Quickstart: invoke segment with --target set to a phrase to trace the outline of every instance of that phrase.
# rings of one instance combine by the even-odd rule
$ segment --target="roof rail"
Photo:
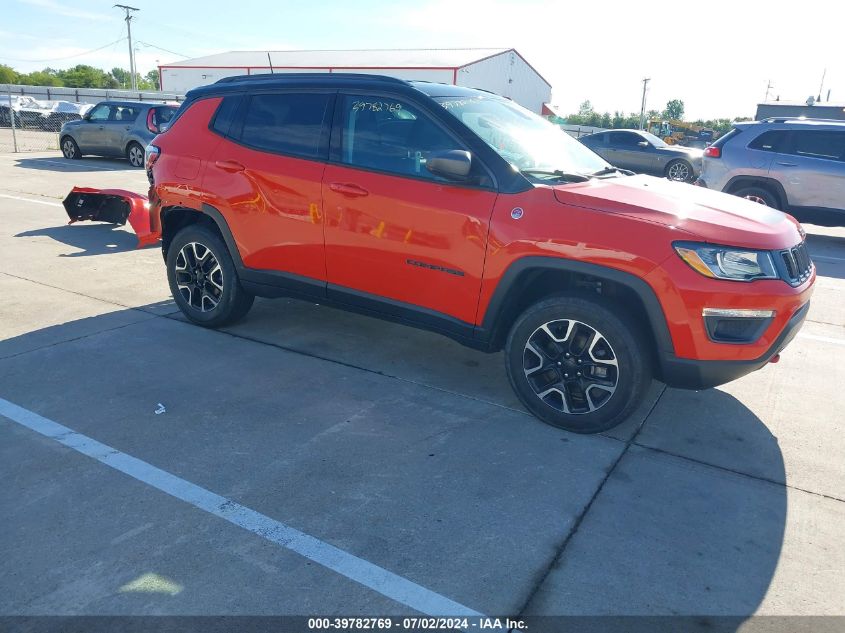
[[[786,117],[780,116],[782,117],[768,117],[761,120],[761,122],[770,123],[783,123],[788,121],[809,122],[813,122],[836,123],[845,124],[845,120],[841,119],[820,118],[800,116],[792,116]]]
[[[408,82],[398,78],[385,75],[378,75],[359,73],[286,73],[266,73],[251,75],[239,75],[222,78],[214,82],[217,84],[247,81],[251,82],[256,81],[264,81],[290,79],[300,80],[313,79],[324,79],[334,77],[345,79],[379,81],[384,81],[406,85]]]

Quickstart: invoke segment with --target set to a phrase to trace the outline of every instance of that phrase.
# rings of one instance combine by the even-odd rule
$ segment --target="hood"
[[[680,230],[706,242],[769,250],[792,247],[803,239],[803,230],[795,219],[784,213],[742,198],[692,185],[642,175],[590,181],[582,184],[556,186],[554,190],[556,199],[562,203],[630,217]]]

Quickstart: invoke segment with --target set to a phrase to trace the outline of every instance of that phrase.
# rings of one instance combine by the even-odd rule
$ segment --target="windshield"
[[[668,147],[668,144],[658,137],[653,134],[649,132],[644,131],[640,131],[639,134],[640,134],[655,147]]]
[[[506,160],[520,170],[555,171],[588,175],[609,167],[607,162],[556,126],[516,104],[503,98],[480,96],[476,97],[439,97],[434,99],[478,135]]]

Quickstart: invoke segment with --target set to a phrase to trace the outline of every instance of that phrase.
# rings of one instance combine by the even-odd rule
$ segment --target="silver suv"
[[[785,211],[834,211],[845,214],[845,121],[790,118],[772,118],[757,122],[735,123],[733,128],[705,150],[700,177],[695,184],[743,197]]]
[[[161,130],[161,126],[169,122],[178,108],[174,105],[129,101],[105,101],[96,105],[79,120],[67,122],[61,128],[59,135],[59,145],[65,158],[78,159],[87,154],[106,156],[125,156],[133,167],[143,167],[145,147]]]

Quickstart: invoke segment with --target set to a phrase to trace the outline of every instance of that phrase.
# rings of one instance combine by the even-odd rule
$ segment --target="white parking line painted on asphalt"
[[[799,337],[817,341],[824,342],[841,345],[845,345],[845,339],[841,338],[829,337],[816,335],[805,333],[799,333],[798,335]]]
[[[4,194],[0,193],[0,197],[4,198],[30,202],[38,204],[61,207],[63,206],[61,203],[24,197]]]
[[[398,575],[269,517],[93,439],[6,400],[0,397],[0,414],[6,418],[167,494],[231,523],[338,573],[395,601],[427,615],[444,616],[483,617],[480,613]]]

